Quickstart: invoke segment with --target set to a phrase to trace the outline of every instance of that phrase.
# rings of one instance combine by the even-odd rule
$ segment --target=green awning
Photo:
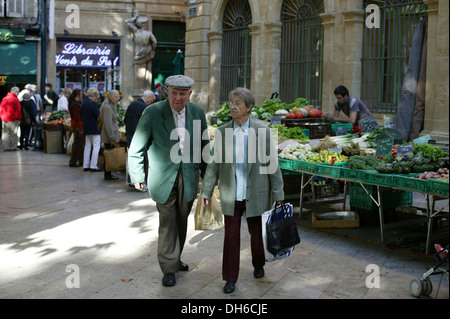
[[[37,75],[37,67],[36,44],[35,42],[28,42],[24,43],[0,43],[0,75]]]

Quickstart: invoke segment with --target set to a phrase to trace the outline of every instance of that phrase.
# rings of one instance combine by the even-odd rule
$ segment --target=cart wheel
[[[410,286],[411,294],[415,297],[420,297],[422,293],[423,289],[423,287],[422,280],[417,279],[413,279],[410,284]]]
[[[432,292],[433,288],[431,280],[428,278],[427,278],[422,281],[423,283],[423,288],[422,295],[427,296],[429,296]]]

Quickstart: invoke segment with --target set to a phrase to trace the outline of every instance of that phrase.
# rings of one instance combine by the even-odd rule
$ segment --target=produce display
[[[367,156],[353,155],[355,156],[350,156],[347,163],[347,167],[353,169],[369,170],[373,170],[377,168],[379,165],[383,163],[383,160],[378,158],[374,156]]]
[[[279,157],[281,158],[293,160],[296,159],[305,160],[307,157],[316,155],[312,148],[309,144],[294,143],[288,145],[279,153]]]
[[[270,122],[271,118],[277,113],[277,115],[284,115],[288,113],[286,109],[288,105],[277,98],[278,99],[271,99],[267,100],[260,106],[255,105],[251,112],[250,117]],[[220,126],[229,122],[232,120],[229,105],[228,103],[224,103],[218,111],[216,111],[217,121],[217,126]]]
[[[285,127],[279,124],[275,124],[273,125],[269,125],[270,128],[277,129],[278,131],[278,140],[280,141],[292,139],[297,140],[303,142],[308,142],[309,138],[305,135],[302,129],[298,127],[288,128]]]
[[[314,118],[318,117],[319,119],[322,115],[322,111],[318,108],[315,108],[309,104],[308,100],[303,98],[297,98],[294,102],[294,103],[288,105],[289,113],[286,114],[286,118],[289,119],[296,119],[305,118],[309,117]]]
[[[314,139],[315,134],[305,134],[302,128],[298,126],[288,127],[290,122],[286,121],[283,125],[277,124],[269,125],[271,129],[276,129],[278,134],[278,142],[288,141],[288,145],[283,144],[284,148],[278,153],[279,159],[290,160],[298,160],[315,164],[333,164],[339,172],[339,167],[344,167],[341,177],[354,176],[365,176],[359,178],[363,179],[367,175],[372,182],[376,180],[372,180],[374,174],[378,173],[376,179],[384,178],[389,175],[399,176],[399,183],[404,183],[405,179],[420,179],[433,181],[448,182],[450,165],[448,159],[448,152],[431,144],[424,144],[416,145],[412,143],[404,143],[401,134],[391,127],[380,127],[368,133],[358,133],[339,136],[331,136],[327,135],[319,139]],[[274,115],[281,116],[287,119],[302,119],[311,118],[311,121],[305,120],[305,124],[313,122],[315,118],[322,116],[322,111],[310,105],[306,98],[297,98],[293,103],[289,104],[284,103],[279,99],[266,100],[261,106],[255,106],[252,111],[250,117],[269,122]],[[228,105],[226,102],[216,113],[218,119],[217,127],[232,120]],[[393,139],[393,146],[390,154],[376,157],[378,141]],[[297,170],[300,164],[291,163],[284,161],[279,161],[285,165],[285,169]],[[436,189],[431,186],[437,194],[446,194],[445,185],[438,184]],[[401,153],[399,145],[412,145],[412,151],[403,154],[407,148],[402,147]],[[367,174],[349,173],[348,169],[368,171]],[[311,172],[309,167],[305,166],[306,171]],[[340,163],[338,166],[333,163]]]
[[[312,155],[308,155],[304,160],[308,162],[319,163],[332,163],[334,157],[335,161],[336,162],[346,162],[348,159],[348,157],[338,152],[330,150],[322,150],[318,153],[316,153]]]
[[[47,123],[48,124],[64,124],[69,115],[67,112],[59,110],[60,111],[48,112],[47,112],[44,118],[43,122]]]
[[[446,168],[441,168],[434,172],[425,172],[416,176],[415,177],[415,178],[424,179],[435,179],[448,182],[449,180],[449,170]]]
[[[331,163],[334,157],[336,162],[343,162],[347,161],[348,157],[339,153],[335,151],[329,150],[322,150],[318,152],[308,144],[294,143],[288,145],[280,152],[279,157],[286,159],[299,159],[307,162],[316,163]]]

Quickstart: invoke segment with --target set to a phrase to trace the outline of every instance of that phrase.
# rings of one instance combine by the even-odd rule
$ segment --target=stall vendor
[[[353,133],[360,133],[361,129],[358,123],[363,119],[371,115],[371,113],[363,102],[357,98],[350,96],[347,88],[341,85],[334,90],[334,92],[336,99],[334,106],[334,113],[325,113],[322,117],[326,120],[330,120],[336,122],[349,123],[353,124]],[[339,116],[341,110],[344,114],[348,116],[348,118],[340,118]]]

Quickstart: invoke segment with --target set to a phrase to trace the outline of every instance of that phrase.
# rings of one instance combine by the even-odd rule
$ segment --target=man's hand
[[[142,191],[144,186],[144,183],[134,183],[135,188],[140,191]]]

